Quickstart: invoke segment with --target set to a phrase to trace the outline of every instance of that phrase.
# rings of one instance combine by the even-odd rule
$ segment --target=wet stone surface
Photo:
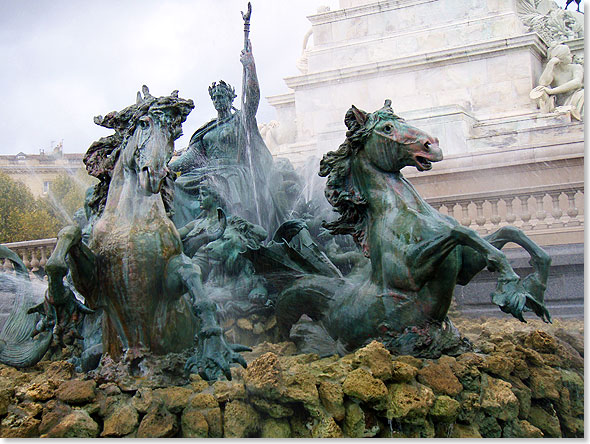
[[[296,355],[291,343],[262,343],[244,355],[250,364],[247,370],[234,370],[232,381],[205,382],[197,374],[187,378],[175,366],[182,361],[175,355],[145,361],[153,366],[145,376],[124,375],[121,364],[105,360],[101,370],[88,375],[77,374],[66,361],[43,361],[31,369],[21,370],[0,366],[0,437],[266,437],[271,438],[302,437],[584,437],[584,395],[583,358],[578,351],[583,340],[583,322],[569,321],[548,325],[535,321],[524,324],[510,320],[469,320],[458,318],[455,323],[473,340],[476,350],[455,357],[441,356],[438,360],[391,355],[380,343],[374,342],[348,356],[321,358],[314,354]]]

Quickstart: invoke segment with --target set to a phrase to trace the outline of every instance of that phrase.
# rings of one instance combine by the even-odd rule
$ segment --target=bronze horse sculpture
[[[461,225],[452,217],[441,214],[424,201],[399,170],[410,165],[421,171],[431,170],[431,164],[444,158],[437,139],[407,124],[393,112],[388,99],[383,108],[373,113],[366,113],[353,106],[346,114],[347,138],[338,150],[325,155],[320,164],[320,176],[327,176],[325,195],[341,218],[324,226],[333,234],[350,234],[371,261],[370,274],[353,280],[323,276],[305,276],[279,294],[277,305],[277,319],[286,335],[304,313],[315,322],[314,333],[307,339],[303,333],[303,349],[322,354],[347,353],[374,339],[381,340],[393,351],[427,357],[464,350],[468,345],[451,324],[447,316],[456,284],[465,285],[484,267],[499,273],[497,288],[492,295],[492,301],[504,311],[523,321],[523,311],[533,311],[544,320],[550,322],[550,316],[544,305],[544,293],[551,258],[521,231],[514,227],[507,226],[486,237],[481,237],[474,231]],[[525,248],[530,255],[534,272],[522,280],[514,271],[500,249],[508,242],[514,242]],[[332,344],[323,350],[318,344]]]
[[[48,277],[48,290],[45,303],[34,309],[44,312],[47,318],[46,327],[59,334],[72,326],[71,320],[80,312],[102,311],[102,349],[114,358],[122,358],[131,362],[146,353],[161,354],[181,351],[193,346],[196,332],[198,337],[197,353],[187,361],[186,371],[200,373],[205,379],[215,379],[221,372],[231,379],[230,365],[235,362],[247,366],[239,352],[249,348],[226,343],[216,319],[216,308],[203,291],[200,271],[183,252],[181,240],[177,230],[167,214],[161,193],[168,173],[167,165],[173,153],[175,140],[182,134],[181,125],[194,106],[192,100],[179,99],[177,90],[169,96],[155,98],[144,85],[143,96],[138,92],[137,104],[95,119],[96,124],[115,129],[116,134],[93,144],[90,151],[95,153],[106,146],[108,155],[103,161],[111,164],[106,201],[94,220],[88,244],[81,242],[82,234],[79,226],[68,226],[60,231],[56,247],[45,267]],[[85,298],[85,305],[77,302],[73,292],[63,283],[68,270],[76,290]],[[222,232],[202,237],[203,243],[221,236]],[[52,307],[70,307],[66,310],[48,310]]]

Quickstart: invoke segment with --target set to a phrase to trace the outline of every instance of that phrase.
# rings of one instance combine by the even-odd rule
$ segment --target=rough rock
[[[293,409],[286,405],[279,403],[270,401],[266,399],[262,398],[254,397],[250,397],[249,401],[256,409],[268,415],[272,418],[277,419],[281,418],[290,417],[293,413]]]
[[[208,436],[214,438],[222,437],[223,430],[221,410],[216,399],[212,394],[206,393],[195,393],[189,400],[185,409],[185,412],[189,410],[197,410],[204,416],[208,426]]]
[[[386,398],[388,393],[387,388],[383,381],[372,376],[370,372],[362,368],[359,368],[349,373],[344,381],[342,386],[344,394],[368,403],[378,403],[383,402]]]
[[[477,423],[480,435],[485,438],[500,438],[502,434],[502,429],[495,417],[487,416],[482,417]]]
[[[545,332],[540,330],[536,330],[528,335],[525,340],[524,345],[540,353],[554,353],[557,348],[557,343],[556,339],[552,336]]]
[[[515,377],[512,377],[507,380],[512,386],[512,391],[518,399],[519,405],[519,413],[518,417],[521,419],[526,419],[529,415],[531,404],[531,399],[532,393],[530,389],[519,379]]]
[[[461,361],[457,360],[451,365],[451,369],[463,387],[464,390],[471,391],[475,391],[479,390],[481,376],[479,371],[478,366],[468,361]]]
[[[118,404],[105,419],[101,436],[106,437],[119,437],[127,435],[135,430],[139,421],[138,413],[131,403]]]
[[[194,392],[200,392],[207,389],[209,387],[209,383],[203,379],[200,375],[195,374],[191,374],[189,378],[190,380],[190,384]]]
[[[39,433],[44,434],[46,433],[57,424],[66,416],[73,410],[70,406],[58,400],[51,400],[45,404],[43,410],[41,423],[39,426]]]
[[[291,438],[291,429],[288,421],[283,419],[268,418],[262,422],[260,437],[263,438]]]
[[[386,415],[387,419],[399,419],[403,418],[405,422],[420,422],[428,413],[435,400],[435,395],[431,389],[419,383],[411,384],[400,384],[394,383],[389,386],[387,401],[387,408]]]
[[[181,423],[182,438],[208,438],[209,428],[208,423],[204,415],[199,410],[192,408],[187,408],[182,412]]]
[[[457,417],[459,413],[461,404],[456,400],[445,395],[441,395],[436,398],[432,407],[429,412],[430,416],[439,421],[444,422],[454,422]]]
[[[532,425],[540,429],[546,437],[555,438],[560,438],[562,437],[559,419],[556,416],[554,410],[551,414],[539,406],[531,406],[529,417],[527,419]]]
[[[62,419],[45,434],[40,437],[49,438],[92,438],[98,436],[99,430],[98,424],[83,410],[76,409]]]
[[[448,436],[450,438],[482,438],[482,437],[478,430],[477,426],[473,424],[467,425],[457,423],[453,425]]]
[[[541,430],[531,424],[525,420],[516,419],[507,423],[504,427],[502,437],[507,438],[540,438],[544,436]]]
[[[24,396],[19,396],[19,392],[15,395],[21,399],[27,398],[31,399],[35,401],[47,401],[55,396],[55,391],[56,385],[51,381],[45,381],[37,383],[32,383],[25,391]]]
[[[545,363],[543,358],[540,353],[534,350],[530,349],[524,349],[524,354],[526,362],[527,363],[531,365],[529,366],[536,367],[541,367],[545,365]]]
[[[336,421],[341,421],[345,417],[344,396],[344,392],[340,383],[329,381],[323,381],[319,383],[318,391],[321,402],[325,409],[333,416]]]
[[[153,395],[161,398],[164,402],[165,407],[172,413],[178,413],[184,409],[188,402],[189,398],[193,393],[191,389],[184,387],[168,387],[166,388],[157,389],[153,391]]]
[[[511,384],[502,380],[488,376],[482,379],[481,408],[489,415],[504,421],[508,421],[517,418],[519,410],[519,403],[518,399],[511,389]]]
[[[0,436],[4,438],[29,438],[38,437],[39,435],[38,429],[41,421],[38,419],[25,415],[21,415],[14,413],[9,413],[0,423]]]
[[[458,420],[467,423],[471,423],[475,422],[481,415],[480,393],[471,392],[463,391],[459,397],[461,405],[460,411],[458,416]]]
[[[56,383],[71,379],[74,375],[74,365],[67,361],[56,361],[50,363],[45,370],[45,376],[47,380],[50,380]]]
[[[346,405],[345,412],[345,419],[343,423],[343,431],[346,436],[352,438],[360,438],[364,437],[365,431],[365,416],[363,411],[357,403],[348,401]]]
[[[404,363],[410,365],[411,365],[418,369],[422,368],[423,364],[423,360],[409,355],[400,355],[400,356],[393,357],[395,361]]]
[[[282,375],[278,357],[273,353],[269,352],[262,355],[249,364],[244,374],[244,381],[246,389],[250,394],[265,396],[272,399],[278,399],[281,395]]]
[[[57,398],[69,404],[76,405],[83,404],[92,401],[96,395],[95,387],[96,389],[96,384],[94,380],[81,380],[75,379],[73,380],[64,381],[59,387],[56,393]]]
[[[561,389],[561,373],[557,370],[547,367],[540,367],[536,368],[531,368],[529,381],[533,399],[549,399],[555,401],[559,401],[559,393]]]
[[[317,388],[317,380],[307,368],[303,367],[296,367],[290,371],[293,373],[285,373],[283,378],[284,386],[280,391],[283,401],[290,402],[301,402],[308,405],[319,405],[319,394]]]
[[[514,363],[509,359],[501,355],[496,354],[488,357],[485,360],[482,367],[487,372],[498,376],[502,378],[508,378],[514,369]]]
[[[311,429],[311,434],[312,438],[342,438],[343,434],[341,429],[334,420],[334,418],[326,414],[318,417],[315,422]]]
[[[320,359],[309,364],[309,371],[320,381],[328,380],[340,383],[343,382],[349,372],[353,370],[353,361],[354,359],[352,355],[348,355],[344,357],[340,358],[337,355],[332,356]]]
[[[418,367],[399,360],[392,362],[392,373],[390,378],[392,382],[401,383],[409,382],[413,380],[416,376],[418,372]]]
[[[563,369],[560,371],[562,384],[568,391],[569,403],[568,401],[569,413],[574,416],[583,415],[584,413],[584,382],[581,376],[575,372],[570,370]]]
[[[218,402],[226,402],[234,400],[241,400],[246,398],[246,390],[244,385],[242,382],[234,381],[216,381],[213,385],[214,396]]]
[[[427,385],[432,388],[435,393],[447,395],[453,397],[459,394],[464,388],[452,371],[450,367],[447,363],[430,363],[430,364],[422,367],[418,373],[417,378],[422,384]]]
[[[253,436],[260,428],[259,416],[253,407],[241,401],[232,401],[226,404],[224,418],[224,438],[241,438]]]
[[[289,419],[289,423],[291,428],[292,438],[312,438],[311,432],[312,420],[307,412],[302,408],[295,411],[293,416]]]
[[[563,436],[570,438],[580,438],[584,437],[584,420],[580,418],[577,418],[567,415],[566,416],[562,416],[560,422],[563,428]]]
[[[377,341],[373,341],[366,346],[358,350],[354,354],[356,366],[363,366],[368,367],[374,377],[386,381],[392,378],[392,360],[391,353],[385,348],[383,344]]]
[[[137,438],[166,438],[175,436],[178,429],[177,420],[176,416],[170,413],[163,405],[159,405],[159,406],[151,408],[143,418],[137,431]]]
[[[152,404],[153,400],[153,394],[152,389],[148,388],[139,388],[131,400],[133,407],[140,413],[146,413]]]
[[[121,394],[121,390],[120,389],[116,384],[109,382],[110,383],[101,384],[98,388],[104,395],[109,396],[113,396]]]

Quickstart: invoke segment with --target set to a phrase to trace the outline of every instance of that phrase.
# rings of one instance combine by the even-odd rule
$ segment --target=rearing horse
[[[277,315],[285,334],[302,314],[308,314],[333,338],[335,350],[344,353],[361,346],[372,339],[380,339],[392,350],[422,356],[433,356],[460,350],[465,344],[447,318],[455,284],[465,285],[484,267],[499,273],[497,288],[492,295],[492,302],[521,320],[523,311],[531,310],[548,322],[551,318],[543,303],[550,257],[516,227],[504,227],[483,239],[473,230],[462,226],[452,217],[443,215],[425,202],[400,171],[404,166],[414,166],[420,171],[430,170],[432,162],[442,161],[443,155],[437,139],[407,124],[393,112],[388,99],[383,108],[373,113],[366,113],[353,106],[346,114],[347,138],[337,151],[326,154],[320,164],[320,176],[327,176],[326,198],[340,215],[338,220],[324,225],[333,234],[351,234],[371,261],[370,274],[354,281],[314,276],[301,279],[278,296]],[[521,281],[500,249],[508,242],[516,242],[530,253],[534,272]],[[314,351],[313,341],[306,341],[306,351]]]
[[[215,379],[221,371],[231,380],[230,366],[234,361],[246,366],[245,361],[238,352],[249,348],[226,343],[216,319],[216,307],[203,291],[200,271],[183,252],[181,239],[176,228],[167,215],[161,192],[168,172],[167,164],[172,156],[175,140],[182,134],[181,125],[194,106],[192,100],[179,99],[177,90],[169,96],[155,98],[144,85],[143,97],[138,92],[137,103],[118,112],[95,118],[95,123],[117,131],[112,140],[102,139],[91,147],[91,151],[100,146],[111,146],[107,162],[114,162],[103,212],[96,219],[87,245],[81,241],[81,229],[74,225],[60,230],[56,247],[45,267],[49,279],[45,306],[73,308],[68,310],[57,310],[57,318],[46,324],[58,327],[68,325],[70,319],[63,319],[62,312],[71,317],[76,308],[88,311],[83,305],[71,305],[75,298],[62,281],[69,269],[75,286],[91,309],[103,310],[102,337],[103,352],[132,361],[147,351],[157,354],[182,351],[193,346],[195,332],[199,337],[197,353],[187,363],[187,371],[197,371],[206,379]],[[203,242],[216,238],[209,235]]]

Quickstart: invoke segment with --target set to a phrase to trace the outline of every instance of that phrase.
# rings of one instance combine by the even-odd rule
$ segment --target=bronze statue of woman
[[[214,83],[209,87],[209,95],[218,114],[216,118],[205,124],[193,134],[186,152],[180,157],[169,164],[169,168],[180,175],[176,181],[175,192],[174,221],[177,226],[183,226],[197,217],[200,211],[197,195],[201,183],[205,181],[227,202],[229,214],[239,216],[253,223],[261,225],[268,230],[277,226],[273,202],[268,183],[268,178],[272,170],[273,159],[258,130],[256,115],[260,98],[260,92],[250,40],[246,36],[245,45],[240,58],[244,71],[242,110],[238,110],[231,105],[236,97],[234,88],[222,80]]]

